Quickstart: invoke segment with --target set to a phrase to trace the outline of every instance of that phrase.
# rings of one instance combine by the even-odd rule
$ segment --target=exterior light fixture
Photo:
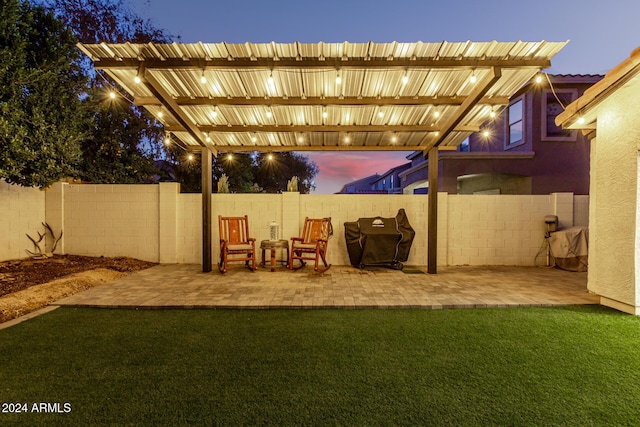
[[[379,118],[383,118],[384,117],[384,113],[380,110],[377,115],[378,115]]]
[[[139,76],[135,76],[134,81],[136,84],[140,84],[141,82],[141,78]]]
[[[227,155],[227,159],[228,161],[232,161],[233,159],[233,155],[232,153],[228,153]]]
[[[270,154],[267,155],[267,160],[269,161],[273,161],[274,159],[274,155],[270,153]]]
[[[342,84],[341,83],[342,78],[341,80],[340,70],[338,70],[337,73],[336,80],[336,84],[338,85]]]
[[[266,113],[266,117],[269,118],[271,118],[273,115],[271,111],[272,110],[268,110]]]
[[[187,159],[190,161],[192,161],[194,158],[193,154],[188,154]]]
[[[209,142],[207,143],[211,142],[211,139],[209,135],[207,134],[205,134],[205,138],[206,142]]]
[[[217,111],[213,110],[215,111],[212,111],[210,115],[212,119],[215,119],[216,118],[218,114]]]
[[[402,84],[405,85],[407,84],[409,79],[406,73],[402,78]]]
[[[325,110],[324,112],[323,110],[322,117],[326,119],[328,116],[328,112]]]
[[[396,143],[398,139],[396,135],[393,135],[391,138],[391,142],[394,143]]]
[[[165,138],[164,142],[166,146],[169,146],[171,143],[171,138],[169,133],[168,133]]]
[[[542,75],[540,74],[538,74],[535,79],[535,81],[538,85],[539,84],[542,82]]]
[[[162,118],[163,116],[163,112],[161,109],[158,113],[158,118]]]
[[[304,142],[304,138],[301,134],[297,139],[299,143],[303,143]]]
[[[474,71],[473,69],[472,74],[469,79],[470,83],[474,84],[475,83],[477,82],[477,77],[475,75],[475,69]]]
[[[491,110],[489,114],[490,118],[492,118],[492,119],[496,117],[496,112],[493,110]]]
[[[485,138],[488,138],[490,136],[490,132],[488,130],[484,130],[482,134]]]
[[[116,97],[116,95],[114,91],[110,91],[109,93],[109,97],[112,99],[115,99]]]
[[[200,78],[200,82],[203,84],[204,84],[208,81],[207,80],[204,74],[204,70],[203,70]]]
[[[577,121],[578,124],[584,124],[585,122],[585,118],[583,117],[579,117]]]
[[[440,116],[440,112],[436,110],[437,111],[434,111],[433,115],[435,118],[439,118]]]
[[[350,143],[351,141],[351,139],[349,135],[346,135],[344,138],[344,142],[346,143]]]
[[[251,137],[251,142],[254,143],[257,141],[257,137],[255,135]]]

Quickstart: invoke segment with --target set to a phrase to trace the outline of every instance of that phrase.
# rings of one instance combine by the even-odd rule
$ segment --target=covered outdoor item
[[[570,271],[583,272],[588,271],[588,227],[574,227],[550,233],[548,240],[551,254],[553,256],[555,266],[561,269]]]
[[[415,232],[409,223],[404,209],[400,209],[395,218],[384,218],[380,217],[368,218],[360,218],[354,222],[345,222],[345,238],[351,264],[355,267],[362,268],[368,265],[379,265],[388,266],[394,269],[400,270],[404,267],[402,263],[407,261]]]

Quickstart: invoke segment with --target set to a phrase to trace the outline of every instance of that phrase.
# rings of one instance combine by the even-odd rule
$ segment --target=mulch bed
[[[24,259],[0,262],[0,297],[9,294],[22,290],[76,273],[99,268],[104,268],[121,272],[135,272],[158,264],[127,257],[118,257],[114,258],[104,257],[93,257],[73,255],[54,255],[53,257],[41,260]]]

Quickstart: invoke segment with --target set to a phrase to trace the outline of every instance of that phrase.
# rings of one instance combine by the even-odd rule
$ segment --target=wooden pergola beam
[[[425,150],[425,156],[431,149],[431,148],[439,146],[444,140],[466,116],[482,97],[483,98],[486,94],[501,77],[502,73],[500,67],[493,67],[490,74],[477,84],[461,105],[460,105],[455,114],[451,116],[443,126],[438,136],[434,141],[430,142]]]
[[[141,84],[144,84],[180,124],[183,128],[183,130],[189,133],[200,145],[205,146],[205,137],[195,124],[183,112],[179,105],[174,101],[170,95],[157,80],[148,70],[144,69],[141,73]]]
[[[275,133],[279,132],[288,133],[296,133],[315,132],[322,133],[337,132],[352,133],[361,132],[371,133],[375,132],[379,133],[392,132],[442,132],[440,126],[428,125],[319,125],[249,125],[245,126],[239,125],[223,125],[217,126],[205,125],[201,125],[196,128],[201,132],[213,133],[217,132],[224,133]],[[475,132],[479,131],[479,126],[463,126],[461,125],[450,131],[467,132]],[[181,126],[165,126],[165,130],[169,132],[184,132],[188,130]]]
[[[438,58],[394,59],[359,59],[353,58],[343,59],[333,58],[323,59],[313,58],[305,59],[285,58],[273,59],[261,58],[257,59],[245,58],[212,58],[208,59],[188,58],[143,59],[125,58],[94,58],[94,67],[98,69],[105,69],[114,68],[121,69],[128,68],[137,69],[141,63],[148,69],[186,69],[190,68],[202,70],[232,68],[236,70],[243,68],[249,69],[262,68],[267,68],[271,70],[282,68],[327,68],[346,69],[351,68],[372,69],[377,68],[392,69],[396,68],[401,69],[457,69],[466,68],[470,70],[475,69],[499,67],[506,68],[527,68],[542,69],[550,67],[550,60],[537,58],[529,59],[490,59],[455,58],[447,59]]]
[[[454,105],[461,105],[466,97],[429,97],[318,97],[256,98],[237,97],[233,98],[221,97],[179,97],[173,99],[178,106],[308,106],[410,106],[433,105],[441,106]],[[499,106],[508,105],[509,101],[508,97],[483,97],[477,104],[482,105]],[[160,101],[154,97],[137,97],[134,101],[134,105],[145,106],[162,105]]]

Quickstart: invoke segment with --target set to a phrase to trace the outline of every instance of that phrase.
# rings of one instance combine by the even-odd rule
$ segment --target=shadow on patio
[[[183,264],[165,264],[138,272],[56,302],[63,306],[167,308],[251,308],[255,309],[276,308],[424,308],[429,309],[553,305],[598,304],[599,297],[588,292],[586,274],[541,267],[470,266],[452,267],[441,267],[437,275],[424,274],[425,268],[406,267],[404,272],[382,268],[369,268],[361,270],[348,266],[335,266],[323,274],[314,273],[311,266],[292,272],[283,268],[273,272],[261,267],[254,273],[239,265],[230,268],[228,273],[223,275],[218,272],[202,273],[199,265]]]

